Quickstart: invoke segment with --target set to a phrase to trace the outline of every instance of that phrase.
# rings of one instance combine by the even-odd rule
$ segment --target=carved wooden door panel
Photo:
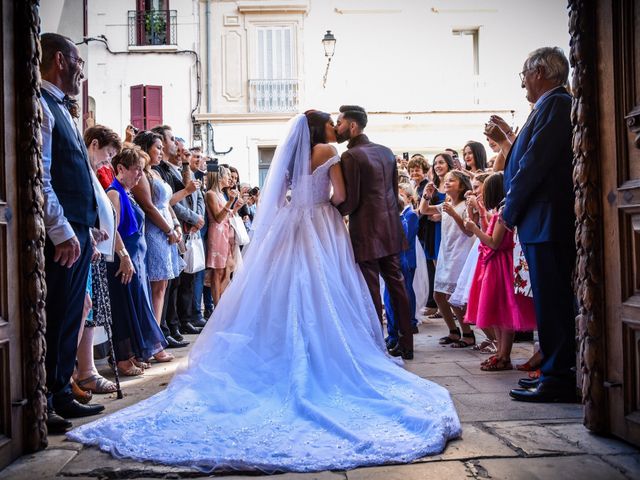
[[[19,236],[16,212],[17,205],[18,187],[16,144],[16,95],[15,86],[14,33],[11,27],[14,16],[12,1],[3,0],[0,5],[0,16],[3,20],[0,30],[1,45],[0,108],[0,469],[21,453],[23,445],[23,408],[27,402],[23,400],[20,303],[19,292]]]
[[[602,182],[605,300],[605,338],[606,364],[603,378],[606,394],[610,432],[640,446],[640,73],[640,1],[628,0],[610,0],[605,2],[597,2],[597,33],[599,132]]]

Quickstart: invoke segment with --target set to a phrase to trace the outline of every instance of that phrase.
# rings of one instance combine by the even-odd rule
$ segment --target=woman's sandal
[[[534,371],[540,368],[542,360],[537,352],[524,363],[516,366],[516,369],[520,371],[525,371],[529,372]]]
[[[157,362],[160,363],[165,363],[173,361],[175,358],[175,356],[169,352],[163,350],[153,355],[153,359]]]
[[[485,364],[481,366],[481,371],[488,371],[492,372],[497,371],[503,371],[512,370],[513,366],[510,361],[502,359],[496,356],[497,357],[492,357],[492,361]]]
[[[116,392],[117,388],[116,384],[112,382],[98,374],[94,374],[86,378],[75,382],[80,389],[86,392],[92,392],[98,394],[108,394]],[[88,384],[92,384],[96,385],[93,388],[88,386]]]
[[[486,348],[491,346],[494,345],[494,340],[486,339],[479,344],[474,345],[471,350],[478,351],[479,351],[483,353],[497,353],[495,352],[489,352],[485,351]]]
[[[435,319],[442,318],[442,315],[440,311],[439,310],[434,313],[426,316],[430,319]]]
[[[119,366],[118,367],[118,371],[121,375],[126,376],[138,376],[143,375],[144,371],[145,370],[135,365],[132,360],[128,360],[129,365],[127,368],[123,368]]]
[[[494,354],[487,359],[481,362],[480,366],[482,367],[482,366],[490,364],[490,363],[495,361],[498,357],[498,355],[496,354]]]
[[[140,360],[136,358],[132,358],[131,361],[135,366],[140,368],[144,370],[145,369],[147,369],[151,367],[151,364],[147,362]]]
[[[450,346],[452,348],[465,348],[473,346],[476,344],[475,334],[472,332],[468,333],[463,333],[461,338],[458,340],[453,342]],[[472,340],[471,344],[463,340],[464,338],[471,339],[473,339]]]
[[[439,344],[442,345],[446,345],[451,344],[455,342],[460,341],[460,337],[461,333],[459,328],[449,330],[449,335],[440,338],[439,340]],[[451,338],[451,335],[457,335],[458,337],[457,339]]]

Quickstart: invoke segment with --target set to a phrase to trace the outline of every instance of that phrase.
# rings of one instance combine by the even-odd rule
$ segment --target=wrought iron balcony
[[[267,80],[249,80],[249,112],[290,112],[297,111],[299,100],[299,81],[292,79],[271,79]]]
[[[177,45],[177,10],[152,10],[148,11],[128,11],[128,26],[129,46]]]

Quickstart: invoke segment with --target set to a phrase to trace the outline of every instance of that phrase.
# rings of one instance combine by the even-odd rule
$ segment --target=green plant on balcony
[[[164,12],[152,12],[145,12],[145,31],[147,39],[147,43],[151,45],[162,45],[167,44],[167,21]]]

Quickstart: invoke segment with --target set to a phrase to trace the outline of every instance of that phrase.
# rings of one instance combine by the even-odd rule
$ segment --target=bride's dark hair
[[[309,128],[310,134],[311,148],[320,143],[326,143],[326,138],[325,125],[331,118],[328,113],[311,109],[313,110],[307,110],[304,114],[306,117]]]

